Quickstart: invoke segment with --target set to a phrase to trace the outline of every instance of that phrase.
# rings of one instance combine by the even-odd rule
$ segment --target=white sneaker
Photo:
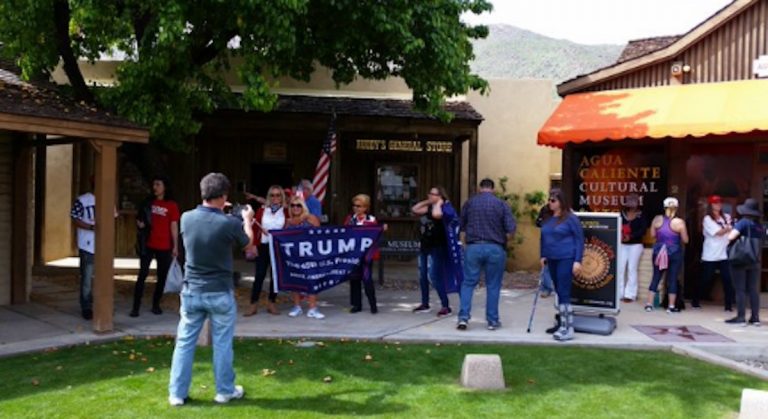
[[[175,407],[182,406],[186,403],[185,402],[184,399],[172,396],[169,396],[168,400],[170,405]]]
[[[239,399],[243,398],[244,394],[244,388],[240,385],[235,385],[235,389],[233,393],[229,394],[230,395],[216,394],[214,401],[221,404],[227,403],[231,400],[235,399]]]
[[[317,308],[310,308],[307,313],[307,317],[316,319],[320,320],[325,318],[325,315],[320,312]]]
[[[302,314],[303,312],[302,308],[299,306],[294,306],[289,313],[288,316],[292,317],[296,317]]]

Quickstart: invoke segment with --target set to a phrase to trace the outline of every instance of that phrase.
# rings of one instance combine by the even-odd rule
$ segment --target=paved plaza
[[[455,330],[458,295],[449,295],[454,314],[437,319],[437,295],[432,295],[433,310],[429,313],[415,314],[410,311],[419,304],[419,291],[414,289],[405,290],[378,287],[379,314],[371,314],[365,305],[363,312],[352,314],[348,312],[349,304],[348,286],[344,284],[319,295],[319,305],[326,318],[319,321],[302,316],[293,319],[286,314],[291,306],[287,295],[279,298],[282,315],[270,315],[263,309],[253,317],[238,316],[236,335],[240,337],[262,338],[355,339],[397,341],[459,342],[598,346],[640,349],[670,349],[702,357],[711,352],[735,358],[742,352],[745,359],[768,359],[768,325],[743,327],[723,323],[734,313],[725,313],[719,305],[709,304],[698,310],[689,309],[679,314],[667,314],[661,309],[647,314],[639,302],[622,305],[617,328],[611,336],[577,333],[575,340],[567,343],[556,343],[544,330],[553,324],[553,298],[540,299],[530,334],[526,332],[534,295],[533,289],[503,288],[500,306],[502,327],[494,331],[487,330],[484,317],[485,289],[478,289],[473,300],[472,318],[467,331]],[[177,313],[178,297],[174,295],[164,297],[164,314],[155,316],[149,310],[150,289],[145,292],[145,302],[140,318],[129,318],[133,275],[117,275],[114,326],[114,333],[94,334],[90,323],[79,316],[76,281],[66,281],[54,276],[37,278],[33,284],[33,303],[0,307],[0,357],[61,346],[116,339],[126,335],[173,335],[179,318]],[[240,265],[244,278],[237,290],[240,312],[245,307],[250,290],[249,265]],[[417,273],[402,268],[398,275],[404,278]],[[768,318],[764,307],[761,314],[762,320]],[[763,295],[762,302],[765,307],[768,297]]]

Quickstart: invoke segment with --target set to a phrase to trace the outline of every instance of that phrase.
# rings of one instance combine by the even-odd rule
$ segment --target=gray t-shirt
[[[233,290],[233,264],[232,247],[237,245],[240,250],[250,242],[243,229],[242,224],[237,218],[226,215],[219,209],[201,206],[186,212],[181,215],[181,234],[186,254],[185,273],[185,281],[190,292],[221,292]]]

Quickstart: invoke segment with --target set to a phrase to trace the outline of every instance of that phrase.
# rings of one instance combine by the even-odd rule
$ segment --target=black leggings
[[[737,306],[737,317],[740,319],[745,319],[746,311],[746,300],[749,299],[751,311],[751,320],[758,321],[760,308],[759,295],[759,286],[760,264],[756,264],[746,267],[733,267],[732,272],[732,277],[735,289],[735,298]]]
[[[258,301],[262,290],[264,280],[266,276],[267,270],[270,265],[270,259],[269,244],[258,244],[258,255],[255,262],[255,276],[251,294],[251,303],[254,304]],[[270,277],[269,282],[269,290],[268,301],[274,303],[276,300],[276,294],[274,290],[274,282]]]
[[[153,258],[157,260],[157,281],[153,295],[153,308],[159,306],[163,293],[169,268],[172,260],[172,250],[158,250],[146,248],[145,252],[140,257],[140,268],[138,277],[135,285],[134,294],[133,307],[134,311],[138,311],[144,291],[146,278],[148,276],[150,264]]]
[[[355,272],[350,277],[350,302],[353,308],[362,308],[362,288],[364,288],[366,296],[368,300],[370,308],[377,311],[377,304],[373,280],[371,277],[368,281],[362,280],[362,272]],[[369,271],[371,269],[371,265],[368,266]]]

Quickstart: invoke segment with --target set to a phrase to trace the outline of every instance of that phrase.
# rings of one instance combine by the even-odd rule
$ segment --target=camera
[[[242,221],[242,212],[251,208],[248,204],[233,203],[232,205],[227,207],[229,209],[224,211],[229,215],[234,217]]]

